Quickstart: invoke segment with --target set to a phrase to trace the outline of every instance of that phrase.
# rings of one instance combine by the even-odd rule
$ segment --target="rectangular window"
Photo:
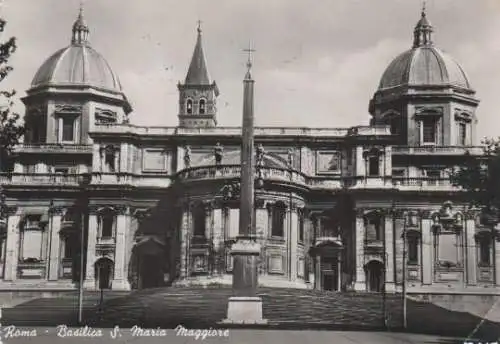
[[[466,145],[466,123],[460,122],[458,125],[458,144],[463,146]]]
[[[298,216],[299,217],[298,221],[299,219],[299,242],[303,242],[304,240],[304,223],[305,225],[304,213],[302,212],[300,212]]]
[[[427,118],[422,120],[422,133],[423,143],[436,143],[436,122],[434,118]]]
[[[104,238],[112,238],[113,236],[114,218],[115,217],[109,214],[106,214],[101,217],[101,237]]]
[[[407,261],[409,265],[417,265],[418,263],[418,238],[416,237],[409,237],[407,238],[408,242],[408,261]]]
[[[278,206],[273,209],[272,218],[272,236],[275,237],[283,237],[284,235],[284,228],[285,222],[286,210],[284,207]]]
[[[73,142],[74,140],[74,127],[75,119],[71,117],[65,116],[61,119],[62,125],[62,133],[61,138],[62,142]]]
[[[368,158],[368,172],[369,176],[379,176],[379,159],[377,156],[373,156]]]

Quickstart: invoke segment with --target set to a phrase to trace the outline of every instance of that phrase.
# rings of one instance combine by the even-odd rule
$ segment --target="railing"
[[[14,149],[15,152],[30,153],[65,153],[76,154],[81,153],[92,154],[92,145],[78,144],[70,144],[48,143],[42,143],[38,144],[34,143],[22,143],[24,144],[17,145]]]
[[[121,173],[107,173],[94,172],[92,175],[91,184],[96,185],[129,185],[139,187],[160,187],[164,188],[168,187],[171,183],[171,177],[168,175],[140,175]]]
[[[104,124],[99,124],[94,127],[93,133],[113,133],[120,134],[131,133],[137,135],[166,136],[182,135],[183,136],[192,136],[213,135],[225,137],[241,137],[241,127],[227,127],[205,128],[190,128],[168,127],[144,127],[127,124],[123,124],[119,125],[115,124],[108,125]],[[281,127],[255,127],[254,131],[255,137],[290,136],[317,137],[344,137],[349,133],[349,129],[345,128],[331,128]]]
[[[413,147],[409,146],[392,146],[392,154],[417,155],[426,155],[430,154],[437,155],[463,155],[468,152],[472,155],[482,155],[484,151],[483,147],[477,146],[417,146]]]
[[[449,190],[451,191],[456,190],[460,190],[460,187],[454,186],[449,179],[445,178],[439,178],[417,177],[411,178],[396,178],[392,179],[393,185],[397,187],[401,190],[409,190],[413,189],[418,190]]]
[[[215,179],[219,178],[224,179],[235,178],[239,178],[241,171],[241,165],[223,165],[221,166],[206,166],[190,168],[182,171],[177,174],[177,179],[183,181],[188,181],[208,179]],[[257,167],[254,171],[256,177],[260,176],[266,180],[271,180],[286,181],[298,184],[307,185],[306,178],[301,172],[287,169],[264,167]]]

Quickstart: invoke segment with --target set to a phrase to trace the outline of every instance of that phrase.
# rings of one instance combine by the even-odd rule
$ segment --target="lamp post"
[[[88,224],[88,191],[87,187],[90,182],[90,175],[85,174],[81,176],[80,184],[81,186],[81,212],[82,210],[80,229],[81,229],[80,246],[80,262],[79,283],[78,306],[78,324],[82,325],[83,321],[83,287],[85,276],[84,277],[85,266],[85,235]]]
[[[407,294],[406,273],[407,257],[406,259],[407,251],[407,245],[406,241],[407,237],[407,230],[408,212],[405,211],[403,214],[404,219],[403,224],[403,258],[402,281],[402,285],[403,319],[403,328],[406,329],[407,327]]]

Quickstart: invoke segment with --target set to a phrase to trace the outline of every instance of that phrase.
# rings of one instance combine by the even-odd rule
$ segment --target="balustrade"
[[[408,146],[393,146],[392,150],[393,154],[423,155],[433,154],[438,155],[462,155],[467,152],[473,155],[479,155],[483,154],[483,147],[474,146],[472,147],[450,146],[418,146],[414,147]]]
[[[46,143],[40,143],[42,144],[34,143],[24,143],[15,147],[14,149],[16,152],[31,153],[65,153],[76,154],[81,153],[92,154],[92,145],[78,144],[62,144],[52,143],[54,144]]]

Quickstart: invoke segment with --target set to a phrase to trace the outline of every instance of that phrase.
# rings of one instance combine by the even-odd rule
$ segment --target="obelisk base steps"
[[[225,324],[267,324],[267,320],[263,319],[262,300],[260,297],[235,297],[237,296],[229,298],[227,315],[227,319],[225,319],[220,323]]]

